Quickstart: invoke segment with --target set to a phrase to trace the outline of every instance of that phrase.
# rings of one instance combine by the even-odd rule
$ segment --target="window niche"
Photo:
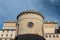
[[[28,25],[29,28],[32,28],[34,26],[33,22],[29,22]]]

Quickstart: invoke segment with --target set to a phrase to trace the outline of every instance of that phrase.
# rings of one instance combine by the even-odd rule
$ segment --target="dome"
[[[44,19],[43,15],[40,13],[34,10],[28,10],[21,12],[17,17],[17,21],[20,16],[21,15],[25,14],[32,13],[42,16],[43,20]]]

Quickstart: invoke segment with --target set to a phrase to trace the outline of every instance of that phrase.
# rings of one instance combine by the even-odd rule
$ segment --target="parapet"
[[[28,10],[21,12],[17,17],[17,21],[19,17],[24,14],[32,13],[42,16],[44,20],[44,18],[43,15],[40,13],[34,10]]]

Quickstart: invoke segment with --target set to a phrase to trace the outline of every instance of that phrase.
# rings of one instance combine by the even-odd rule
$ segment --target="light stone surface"
[[[31,13],[30,15],[30,13],[28,14],[22,15],[18,20],[19,27],[18,32],[19,30],[18,35],[23,34],[37,34],[42,35],[42,31],[43,19],[41,16]],[[28,25],[29,22],[31,22],[35,25],[31,28],[29,28]]]
[[[33,11],[31,13],[29,12],[26,13],[26,12],[19,16],[20,17],[16,20],[18,21],[9,21],[11,20],[7,21],[9,20],[3,22],[3,29],[0,29],[0,40],[2,39],[3,40],[8,39],[6,40],[10,40],[13,39],[11,40],[16,39],[14,38],[18,35],[25,34],[37,34],[44,37],[46,40],[60,40],[60,34],[56,33],[55,34],[55,29],[59,28],[58,27],[57,22],[49,22],[51,21],[44,22],[44,18],[40,15],[37,13],[38,14],[34,13],[36,12],[32,13]],[[28,27],[28,23],[31,22],[34,24],[33,27],[29,28],[31,27]]]

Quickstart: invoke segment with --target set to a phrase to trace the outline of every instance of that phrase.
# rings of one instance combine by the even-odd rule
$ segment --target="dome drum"
[[[21,12],[17,17],[17,21],[19,18],[20,17],[24,15],[27,15],[29,17],[28,13],[29,15],[30,13],[30,17],[32,13],[33,14],[32,18],[34,16],[35,17],[37,15],[43,18],[41,19],[45,19],[44,18],[41,13],[34,11],[23,11],[25,12]],[[36,14],[35,16],[33,15]]]

